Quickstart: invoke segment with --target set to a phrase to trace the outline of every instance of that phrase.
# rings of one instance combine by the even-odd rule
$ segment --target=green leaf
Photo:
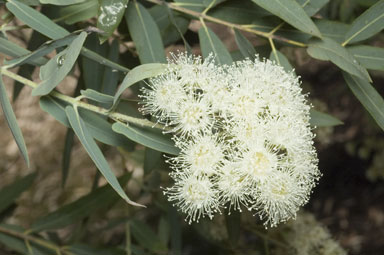
[[[123,72],[126,73],[130,71],[129,69],[114,62],[100,55],[93,51],[88,49],[85,47],[83,47],[81,51],[81,54],[89,59],[90,59],[105,66],[107,66],[113,69],[114,70],[118,70]]]
[[[344,36],[346,32],[349,29],[350,25],[336,21],[326,20],[327,19],[322,19],[320,20],[316,20],[315,23],[320,31],[324,37],[328,37],[341,44],[344,40]]]
[[[154,150],[149,148],[145,148],[144,161],[144,167],[143,165],[144,172],[145,174],[149,174],[154,168],[158,166],[159,162],[162,157],[162,153],[156,150]]]
[[[121,21],[128,3],[128,0],[104,0],[100,2],[98,14],[97,27],[105,32],[105,34],[100,34],[99,37],[101,44],[108,39],[119,25]]]
[[[235,247],[237,246],[241,230],[240,228],[241,222],[241,217],[240,212],[236,211],[235,211],[225,216],[226,222],[226,226],[229,240],[232,246]]]
[[[135,206],[143,206],[134,202],[129,199],[120,185],[108,164],[101,151],[93,139],[78,112],[71,106],[66,106],[66,113],[71,126],[82,144],[97,167],[109,183],[118,194],[128,203]]]
[[[33,242],[29,242],[30,246],[28,248],[25,241],[25,240],[18,238],[11,234],[10,233],[8,234],[4,232],[0,232],[0,243],[7,247],[13,251],[19,252],[19,253],[27,255],[33,254],[34,255],[52,255],[54,251],[50,250],[47,249]],[[0,224],[0,228],[7,229],[5,230],[11,231],[14,233],[18,233],[22,234],[25,233],[25,229],[19,226],[7,224]],[[50,243],[49,241],[44,240],[45,242]],[[13,254],[14,253],[10,253],[6,252],[9,254]]]
[[[228,1],[226,0],[203,0],[203,3],[205,7],[210,7],[212,8],[222,3],[223,2]]]
[[[357,46],[353,46],[346,49],[358,60],[361,65],[368,69],[384,71],[384,49],[382,48],[370,46],[361,45]]]
[[[137,220],[132,220],[128,223],[130,224],[130,228],[133,238],[143,247],[151,251],[156,253],[161,252],[165,252],[167,249],[156,234],[155,233],[149,226],[141,221]]]
[[[60,9],[60,15],[59,19],[64,21],[65,23],[70,25],[75,23],[81,21],[87,20],[98,15],[98,1],[96,0],[86,0],[85,2],[78,4],[67,6],[63,8]]]
[[[84,218],[92,214],[96,211],[102,208],[108,208],[119,200],[119,197],[109,184],[103,186],[96,189],[90,193],[80,198],[75,201],[65,205],[54,211],[36,220],[31,226],[31,231],[35,232],[39,232],[45,230],[49,230],[62,228],[68,225],[75,223]],[[130,175],[125,175],[120,178],[120,184],[124,187],[130,178]]]
[[[237,24],[252,24],[256,17],[261,18],[271,14],[267,11],[248,0],[237,0],[235,1],[228,1],[222,4],[217,8],[211,9],[208,13],[208,15],[213,17]]]
[[[101,92],[108,95],[114,95],[116,92],[118,84],[119,76],[116,69],[106,66],[104,69],[102,81]],[[120,46],[118,41],[117,40],[113,40],[108,49],[109,49],[107,56],[107,58],[116,63],[119,61],[119,56],[120,52],[119,51]],[[105,108],[109,108],[104,105],[101,105]]]
[[[65,112],[65,108],[68,104],[58,99],[54,98],[51,96],[44,96],[40,98],[39,102],[40,108],[51,115],[58,121],[62,124],[67,127],[70,127],[70,124],[68,120]]]
[[[254,47],[248,39],[240,32],[236,29],[234,29],[235,33],[235,39],[237,46],[238,44],[239,49],[244,57],[249,59],[254,60],[257,54],[254,48]]]
[[[115,106],[123,92],[128,88],[134,84],[142,80],[153,77],[157,76],[166,71],[167,67],[168,66],[166,64],[154,63],[151,64],[144,64],[136,67],[129,72],[125,77],[121,85],[116,93],[114,97],[113,105]]]
[[[371,82],[371,79],[366,69],[360,65],[356,59],[346,49],[336,42],[331,39],[324,37],[323,40],[312,40],[309,45],[307,49],[308,54],[314,58],[327,61],[328,60],[335,64],[343,70],[351,74],[367,80]]]
[[[271,51],[270,58],[269,56],[270,60],[275,61],[278,65],[282,66],[285,70],[285,71],[290,72],[294,69],[290,63],[289,62],[289,61],[284,54],[277,50],[273,51]]]
[[[343,73],[344,78],[347,84],[357,98],[371,115],[375,120],[380,127],[384,130],[384,101],[380,94],[378,93],[372,85],[364,80],[349,74]]]
[[[27,175],[17,180],[11,184],[7,186],[2,188],[0,191],[0,212],[4,211],[6,209],[26,190],[31,186],[36,176],[36,172],[31,174]]]
[[[5,63],[7,65],[11,68],[16,67],[25,63],[29,63],[33,60],[38,59],[46,55],[56,49],[60,47],[66,46],[70,44],[74,39],[78,37],[78,34],[71,34],[69,35],[59,39],[45,42],[45,43],[36,50],[32,52],[21,57],[10,60]],[[44,58],[41,58],[44,59],[45,64],[48,60]]]
[[[106,248],[106,249],[98,247],[92,247],[85,244],[71,244],[73,245],[66,246],[65,249],[66,250],[70,252],[69,254],[80,255],[126,255],[126,254],[123,250],[115,248]],[[137,254],[133,252],[134,255],[136,255]]]
[[[33,89],[32,94],[34,96],[38,96],[45,95],[51,92],[67,75],[71,70],[79,55],[83,44],[86,38],[87,34],[86,32],[81,32],[72,42],[68,47],[68,48],[59,53],[46,64],[49,68],[49,76],[45,77],[41,84],[37,87]],[[50,68],[53,67],[53,70]]]
[[[319,37],[321,37],[321,33],[313,22],[308,16],[302,7],[294,0],[251,0],[258,5],[281,18],[289,24],[298,29],[306,33]]]
[[[361,41],[371,37],[381,31],[384,27],[384,0],[381,0],[367,10],[357,18],[355,19],[350,28],[345,35],[345,40],[343,44],[344,45],[349,43],[353,43]]]
[[[193,11],[200,12],[202,12],[206,7],[204,4],[203,0],[175,0],[175,4],[184,8],[189,9]]]
[[[229,65],[232,63],[232,59],[230,54],[227,49],[223,43],[217,36],[213,31],[204,24],[203,25],[199,30],[198,32],[203,58],[207,58],[212,52],[214,57],[217,64],[222,65]]]
[[[312,16],[315,14],[329,2],[329,0],[295,0],[303,7],[304,11],[309,15],[307,16]]]
[[[45,4],[49,4],[61,6],[63,5],[67,5],[78,4],[83,2],[87,0],[64,0],[66,1],[60,0],[38,0],[41,2],[39,3]]]
[[[6,91],[5,87],[3,83],[1,72],[0,73],[0,103],[7,123],[11,131],[17,145],[28,167],[30,166],[30,164],[28,155],[27,150],[23,136],[19,126],[18,127],[17,121],[10,102],[8,97]]]
[[[312,126],[323,127],[333,126],[345,124],[343,122],[336,118],[328,114],[311,109],[310,112],[310,123]]]
[[[32,53],[30,51],[22,47],[21,47],[14,43],[4,38],[0,37],[0,52],[6,55],[16,58]],[[47,63],[47,59],[43,58],[39,58],[29,61],[31,62],[27,62],[32,65],[39,66],[43,65]]]
[[[90,99],[90,100],[104,104],[108,107],[105,108],[111,107],[112,106],[114,97],[99,92],[91,89],[85,89],[87,90],[82,90],[80,91],[81,95],[82,95],[88,99]]]
[[[125,136],[133,141],[155,150],[167,153],[174,155],[178,155],[180,150],[176,147],[175,147],[174,143],[170,138],[170,137],[165,135],[160,132],[156,132],[156,130],[147,128],[140,128],[126,125],[119,122],[117,122],[112,125],[112,129],[116,132]]]
[[[142,5],[135,1],[131,1],[128,6],[125,16],[126,21],[128,25],[129,31],[138,53],[141,64],[159,62],[163,63],[166,62],[163,43],[161,37],[159,29],[152,17],[149,13]]]
[[[66,36],[70,33],[60,26],[56,24],[51,20],[47,17],[36,10],[16,0],[10,0],[6,3],[6,7],[19,19],[33,29],[45,35],[50,38],[54,39],[58,39]]]
[[[64,145],[62,161],[62,179],[61,177],[62,183],[62,187],[64,187],[68,176],[71,159],[71,154],[74,142],[74,133],[72,129],[68,128],[66,133]]]

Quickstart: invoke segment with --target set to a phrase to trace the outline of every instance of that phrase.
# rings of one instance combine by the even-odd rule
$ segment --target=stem
[[[177,5],[173,3],[166,2],[161,0],[147,0],[145,1],[150,2],[159,5],[165,5],[172,9],[192,16],[209,21],[226,26],[230,28],[236,28],[236,29],[251,33],[266,38],[270,38],[285,42],[289,44],[301,47],[307,47],[307,44],[292,40],[283,37],[253,29],[246,25],[242,25],[236,24],[219,19],[208,15],[207,14],[194,11],[188,9]]]
[[[23,239],[26,243],[32,242],[39,245],[49,249],[52,250],[56,251],[60,255],[62,251],[62,254],[73,255],[72,253],[68,251],[64,251],[62,247],[58,246],[57,245],[45,240],[32,236],[12,230],[4,228],[5,227],[0,227],[0,232],[13,236],[17,238]],[[31,247],[28,248],[31,249]]]
[[[116,112],[111,112],[107,109],[86,103],[78,100],[69,96],[67,96],[56,91],[52,91],[49,95],[68,103],[72,104],[76,107],[80,107],[89,110],[106,116],[116,121],[120,121],[133,124],[138,125],[142,127],[153,127],[163,129],[163,125],[157,124],[159,123],[154,123],[146,119],[138,118],[126,115]],[[37,88],[38,84],[14,73],[9,71],[5,68],[1,68],[1,73],[32,88]]]

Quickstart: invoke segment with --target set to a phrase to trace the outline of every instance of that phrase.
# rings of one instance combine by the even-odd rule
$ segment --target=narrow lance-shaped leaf
[[[5,118],[14,138],[19,149],[28,167],[29,167],[30,164],[26,146],[25,143],[21,130],[17,123],[17,121],[10,102],[8,97],[6,91],[5,87],[3,83],[1,72],[0,73],[0,102]]]
[[[105,208],[110,206],[116,202],[119,197],[114,191],[109,184],[107,184],[101,187],[100,187],[88,194],[71,203],[68,204],[61,207],[55,211],[48,214],[40,218],[35,222],[31,225],[31,231],[36,232],[44,230],[56,229],[61,228],[80,220],[90,215],[100,208]],[[121,185],[124,186],[128,181],[131,175],[124,175],[120,180]]]
[[[4,211],[3,210],[8,208],[20,195],[31,186],[37,174],[33,173],[28,175],[27,175],[17,180],[11,184],[7,186],[2,188],[0,191],[0,212]]]
[[[344,45],[349,43],[353,43],[361,41],[366,39],[376,34],[384,29],[384,0],[381,0],[371,7],[357,18],[355,19],[350,28],[345,35],[345,40],[343,44]]]
[[[251,0],[258,5],[279,17],[285,21],[289,24],[298,29],[309,34],[319,37],[321,37],[321,33],[313,22],[309,17],[302,7],[294,0]]]
[[[102,43],[109,38],[120,23],[123,16],[129,0],[103,0],[105,1],[100,1],[98,17],[97,23],[97,27],[106,33],[98,35],[101,43]]]
[[[135,1],[131,1],[128,6],[125,16],[126,22],[127,22],[130,34],[135,44],[137,51],[139,55],[140,62],[143,64],[148,63],[160,62],[162,63],[166,62],[163,43],[161,37],[160,32],[157,26],[152,17],[148,12],[142,5]]]
[[[94,0],[87,0],[82,3],[77,4],[64,7],[60,9],[60,15],[59,19],[64,21],[65,23],[70,25],[75,23],[78,22],[87,20],[93,17],[97,16],[98,10],[98,2],[100,1]]]
[[[118,194],[128,203],[135,206],[143,206],[130,200],[127,196],[117,180],[116,176],[113,173],[102,153],[90,134],[79,114],[73,107],[67,105],[66,109],[66,113],[71,126],[78,137],[91,158],[97,167],[109,183]]]
[[[6,3],[6,7],[19,19],[33,29],[45,35],[50,38],[54,39],[58,39],[63,37],[69,34],[69,32],[60,26],[56,24],[51,20],[47,17],[36,10],[16,0],[10,0]]]
[[[87,0],[64,0],[66,1],[60,0],[38,0],[41,2],[39,3],[45,4],[49,4],[61,6],[64,5],[69,5],[81,3]]]
[[[52,58],[46,65],[50,67],[48,77],[44,77],[44,79],[41,84],[37,87],[33,89],[32,94],[34,96],[38,96],[45,95],[51,92],[67,75],[71,70],[73,66],[76,61],[87,35],[87,32],[82,32],[68,47],[67,49],[63,51],[56,55],[56,57]]]
[[[354,76],[347,73],[343,73],[344,78],[350,88],[354,94],[367,110],[375,120],[380,127],[384,130],[384,101],[382,97],[375,89],[372,85],[364,80]]]
[[[199,30],[198,32],[202,53],[203,57],[206,58],[211,54],[215,54],[213,55],[217,64],[222,65],[230,65],[232,62],[232,57],[223,43],[217,36],[213,31],[204,24],[203,25]]]
[[[141,128],[125,125],[119,122],[117,122],[112,125],[112,129],[116,132],[125,136],[133,141],[155,150],[175,155],[178,155],[180,150],[174,145],[173,141],[169,137],[165,135],[160,132],[156,132],[155,130],[151,130],[148,128]]]
[[[244,57],[253,60],[255,59],[257,53],[256,52],[253,45],[251,43],[243,34],[236,29],[234,29],[235,33],[235,39],[237,46],[238,44],[239,49]]]
[[[142,222],[137,220],[131,220],[129,224],[130,224],[130,227],[132,235],[137,242],[143,247],[152,251],[156,253],[161,252],[165,252],[166,248],[159,238],[152,230],[149,226]]]
[[[74,133],[72,129],[68,128],[66,133],[64,145],[62,161],[62,174],[61,181],[62,187],[64,187],[69,173],[70,164],[71,160],[71,154],[74,142]]]
[[[343,123],[343,122],[336,118],[328,114],[311,109],[310,112],[310,123],[312,126],[323,127],[331,126],[342,125]]]
[[[339,44],[331,39],[327,38],[323,38],[323,40],[312,40],[307,49],[308,54],[314,58],[327,61],[328,60],[332,62],[345,71],[351,74],[359,77],[366,80],[371,81],[371,79],[366,69],[360,65],[356,59],[343,47]]]
[[[129,72],[125,77],[122,83],[114,97],[114,102],[113,100],[114,107],[124,91],[132,85],[139,81],[156,76],[162,73],[167,69],[167,65],[165,64],[154,63],[150,64],[144,64],[136,67]]]
[[[360,45],[356,46],[348,47],[347,49],[365,68],[375,70],[380,70],[384,71],[384,48],[363,45]]]
[[[295,0],[303,7],[304,11],[309,15],[307,16],[312,16],[315,14],[330,1],[328,0]]]
[[[81,95],[82,95],[88,99],[92,100],[93,101],[105,104],[111,106],[113,102],[114,97],[99,92],[92,89],[85,89],[87,90],[82,90],[80,91]]]

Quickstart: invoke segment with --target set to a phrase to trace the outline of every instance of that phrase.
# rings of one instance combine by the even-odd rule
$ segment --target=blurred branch
[[[300,42],[288,39],[281,36],[278,36],[273,33],[269,32],[264,32],[248,27],[250,26],[236,24],[207,15],[204,10],[202,13],[194,11],[188,9],[177,5],[173,3],[169,3],[161,0],[147,0],[145,1],[160,5],[165,5],[170,8],[177,11],[202,19],[226,26],[230,28],[234,28],[260,36],[269,39],[273,39],[285,42],[289,44],[301,47],[307,47],[307,44]]]

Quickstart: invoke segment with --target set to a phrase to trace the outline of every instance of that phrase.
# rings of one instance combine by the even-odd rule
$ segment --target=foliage
[[[283,53],[285,49],[304,49],[312,59],[332,62],[342,73],[346,84],[379,126],[384,130],[384,100],[375,88],[374,73],[367,70],[384,71],[384,50],[371,44],[384,28],[384,1],[352,1],[352,7],[346,7],[345,1],[311,0],[182,0],[167,1],[155,0],[67,0],[9,0],[0,2],[2,18],[0,41],[0,52],[7,57],[0,70],[0,102],[7,122],[27,166],[33,165],[6,91],[3,77],[7,76],[15,81],[13,97],[16,101],[23,84],[33,89],[31,96],[40,96],[40,107],[62,124],[68,127],[62,172],[64,185],[70,169],[71,152],[75,134],[107,182],[106,186],[96,188],[87,195],[40,218],[28,228],[4,223],[0,225],[0,241],[7,249],[24,254],[191,254],[202,251],[207,254],[229,254],[241,251],[260,254],[287,241],[271,239],[258,224],[243,224],[251,219],[255,223],[256,219],[249,215],[230,215],[220,224],[218,234],[212,234],[216,226],[206,221],[190,226],[183,224],[175,209],[164,199],[159,186],[166,186],[168,169],[163,155],[180,153],[170,138],[161,132],[164,127],[152,119],[142,117],[137,110],[138,88],[146,86],[146,80],[164,72],[167,52],[171,46],[182,44],[187,52],[197,49],[192,42],[198,38],[202,55],[206,59],[212,52],[218,65],[231,64],[234,60],[253,59],[256,54],[271,59],[289,71],[294,70],[290,58]],[[75,224],[81,233],[89,232],[87,223],[97,210],[109,208],[123,199],[128,205],[118,204],[127,210],[119,218],[110,218],[106,229],[123,226],[118,236],[96,244],[90,243],[86,235],[72,232],[65,239],[59,234],[61,229]],[[132,199],[127,184],[130,174],[117,177],[103,155],[104,145],[118,148],[123,156],[145,155],[141,162],[147,183],[140,185],[140,195]],[[20,194],[27,190],[36,177],[31,173],[0,190],[0,214],[12,212]],[[312,109],[310,123],[314,126],[331,126],[343,124],[339,119]],[[32,51],[13,42],[10,35],[17,30],[33,30],[27,45],[41,45]],[[238,49],[230,51],[209,24],[216,24],[232,33]],[[79,79],[74,97],[61,93],[57,86],[69,75]],[[38,70],[41,83],[30,79],[34,70]],[[201,25],[197,31],[189,29],[193,22]],[[258,238],[245,238],[240,230]],[[257,36],[257,44],[250,40],[251,36]],[[200,239],[204,240],[203,248],[195,247],[200,245]]]

